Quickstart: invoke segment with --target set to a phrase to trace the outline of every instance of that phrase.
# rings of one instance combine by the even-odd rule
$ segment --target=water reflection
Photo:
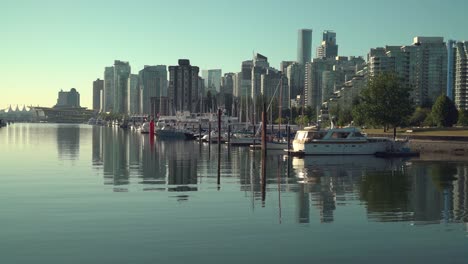
[[[60,125],[62,126],[57,126],[56,130],[57,142],[57,146],[58,154],[60,159],[66,159],[75,160],[79,158],[80,140],[80,132],[79,125]]]
[[[468,222],[466,213],[468,205],[468,164],[461,162],[428,162],[420,160],[383,159],[366,156],[346,157],[321,157],[287,158],[280,154],[268,154],[265,159],[265,189],[262,188],[261,153],[250,151],[244,148],[228,148],[224,145],[221,150],[221,185],[233,187],[248,200],[252,210],[263,207],[277,207],[280,219],[288,216],[282,215],[282,206],[295,208],[295,214],[289,216],[299,223],[333,223],[336,219],[339,211],[352,206],[364,207],[368,220],[379,222],[403,221],[418,225],[458,222]],[[217,185],[217,147],[199,146],[197,142],[175,141],[155,141],[152,145],[148,136],[119,129],[93,127],[92,162],[94,167],[103,170],[104,184],[113,185],[116,192],[125,192],[138,185],[144,191],[180,192],[175,197],[183,202],[190,198],[190,192],[205,189],[215,189]]]
[[[102,127],[93,127],[93,166],[98,168],[102,166],[104,174],[104,184],[116,186],[115,191],[128,191],[128,187],[133,183],[146,185],[143,190],[148,191],[197,191],[197,167],[198,161],[197,156],[194,156],[195,150],[195,144],[188,145],[184,141],[157,141],[152,145],[149,139],[149,136],[126,130]],[[102,159],[102,164],[98,161]]]

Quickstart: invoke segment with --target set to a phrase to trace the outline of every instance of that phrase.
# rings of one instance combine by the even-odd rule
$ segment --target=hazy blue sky
[[[340,55],[365,56],[371,47],[390,45],[411,45],[413,36],[442,36],[447,39],[468,40],[467,17],[468,1],[464,0],[396,0],[392,1],[368,0],[351,1],[347,0],[269,0],[237,0],[233,1],[213,0],[186,1],[168,0],[129,1],[69,0],[2,0],[0,14],[1,50],[0,109],[12,104],[28,104],[50,106],[55,104],[58,90],[75,87],[80,93],[83,106],[91,107],[92,80],[103,77],[104,66],[112,65],[115,59],[129,61],[134,74],[146,64],[153,65],[157,64],[176,65],[179,58],[187,58],[202,69],[221,68],[223,73],[240,71],[241,61],[251,59],[253,51],[266,55],[273,67],[279,68],[280,60],[296,60],[297,32],[298,28],[313,28],[313,57],[320,42],[322,30],[336,30]]]

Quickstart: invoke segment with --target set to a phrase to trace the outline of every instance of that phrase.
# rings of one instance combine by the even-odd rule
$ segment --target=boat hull
[[[378,152],[385,152],[388,148],[388,142],[344,142],[340,143],[332,142],[325,142],[299,143],[293,142],[293,148],[295,152],[299,152],[303,155],[373,155]]]

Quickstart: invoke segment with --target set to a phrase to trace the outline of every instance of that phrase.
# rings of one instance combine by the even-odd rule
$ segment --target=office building
[[[300,29],[298,32],[298,38],[297,57],[297,61],[299,64],[304,65],[309,62],[311,62],[311,53],[312,33],[312,29]]]
[[[208,70],[202,70],[202,77],[204,80],[205,84],[206,92],[210,91],[213,95],[219,93],[220,91],[221,86],[222,70],[220,69],[210,69]]]
[[[151,113],[151,97],[162,97],[167,96],[167,89],[168,84],[167,75],[167,69],[166,65],[159,65],[153,66],[145,65],[143,69],[139,71],[138,78],[139,99],[140,103],[140,113],[148,115]]]
[[[136,74],[130,74],[129,78],[128,79],[128,83],[127,88],[128,86],[128,93],[127,91],[128,97],[128,114],[132,115],[133,114],[139,114],[140,112],[140,97],[138,85],[138,80],[139,76]]]
[[[110,66],[112,67],[105,67],[104,76],[104,81],[103,102],[103,107],[102,107],[104,112],[112,112],[114,105],[114,67]]]
[[[317,49],[317,58],[334,58],[339,55],[338,54],[338,46],[336,43],[336,33],[332,31],[324,31],[321,45]]]
[[[131,73],[131,69],[129,63],[123,61],[115,60],[114,63],[114,103],[113,112],[118,113],[128,113],[128,79]]]
[[[57,103],[54,107],[55,108],[80,108],[80,95],[75,88],[71,88],[69,92],[64,91],[62,90],[58,92],[58,96]]]
[[[96,111],[101,111],[101,97],[103,92],[104,86],[104,80],[100,80],[99,78],[93,82],[93,107],[92,109]]]
[[[261,93],[260,89],[261,83],[261,75],[266,73],[266,72],[269,67],[268,58],[258,53],[256,53],[253,60],[253,66],[251,76],[251,97],[254,101]]]
[[[241,81],[240,85],[241,87],[238,96],[251,96],[252,92],[252,76],[253,64],[253,60],[246,60],[248,61],[243,61],[241,67],[241,75],[240,73]]]

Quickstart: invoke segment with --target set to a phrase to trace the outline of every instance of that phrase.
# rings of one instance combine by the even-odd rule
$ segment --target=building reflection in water
[[[450,222],[468,222],[468,167],[467,163],[429,162],[414,160],[390,159],[381,159],[367,156],[313,157],[283,159],[282,155],[269,154],[266,158],[266,182],[267,202],[261,205],[280,206],[280,197],[286,193],[289,198],[294,193],[295,220],[300,223],[309,223],[314,220],[323,223],[332,223],[336,217],[336,211],[344,206],[355,205],[365,206],[368,219],[372,221],[384,222],[393,221],[407,221],[418,225],[423,224]],[[190,197],[184,192],[198,191],[201,183],[215,186],[217,170],[214,147],[209,158],[207,146],[200,147],[196,142],[155,140],[154,145],[149,143],[149,136],[130,131],[104,127],[92,127],[92,161],[94,166],[103,170],[105,184],[113,185],[115,191],[125,191],[140,185],[144,191],[183,192],[175,197],[183,201]],[[221,169],[221,184],[238,185],[245,198],[251,199],[250,204],[253,210],[262,199],[261,177],[261,152],[252,152],[245,148],[231,148],[228,154],[227,147],[223,147]],[[78,155],[79,134],[73,133],[66,135],[60,130],[60,151],[73,157]],[[283,204],[288,207],[287,198]]]
[[[120,191],[128,191],[129,186],[133,184],[145,184],[144,191],[180,191],[184,192],[197,190],[197,172],[198,156],[194,155],[195,151],[195,144],[187,144],[183,141],[160,141],[156,140],[153,146],[149,143],[149,135],[143,135],[136,132],[114,128],[102,127],[93,127],[93,155],[93,165],[98,167],[101,165],[104,172],[104,184],[113,185],[117,187],[113,190]],[[102,159],[102,164],[98,162]]]
[[[76,160],[79,158],[80,140],[80,129],[79,125],[61,125],[56,128],[57,142],[57,148],[59,159],[68,160]]]
[[[464,163],[430,162],[417,161],[413,162],[407,162],[403,160],[381,159],[370,157],[307,157],[303,158],[293,158],[292,165],[299,184],[297,204],[298,211],[297,218],[298,223],[309,223],[312,206],[319,212],[320,222],[325,223],[334,221],[334,212],[339,205],[346,205],[347,201],[352,202],[358,200],[365,202],[369,220],[381,222],[410,221],[415,224],[438,224],[442,222],[468,222],[466,215],[468,208],[467,189],[468,165]]]

